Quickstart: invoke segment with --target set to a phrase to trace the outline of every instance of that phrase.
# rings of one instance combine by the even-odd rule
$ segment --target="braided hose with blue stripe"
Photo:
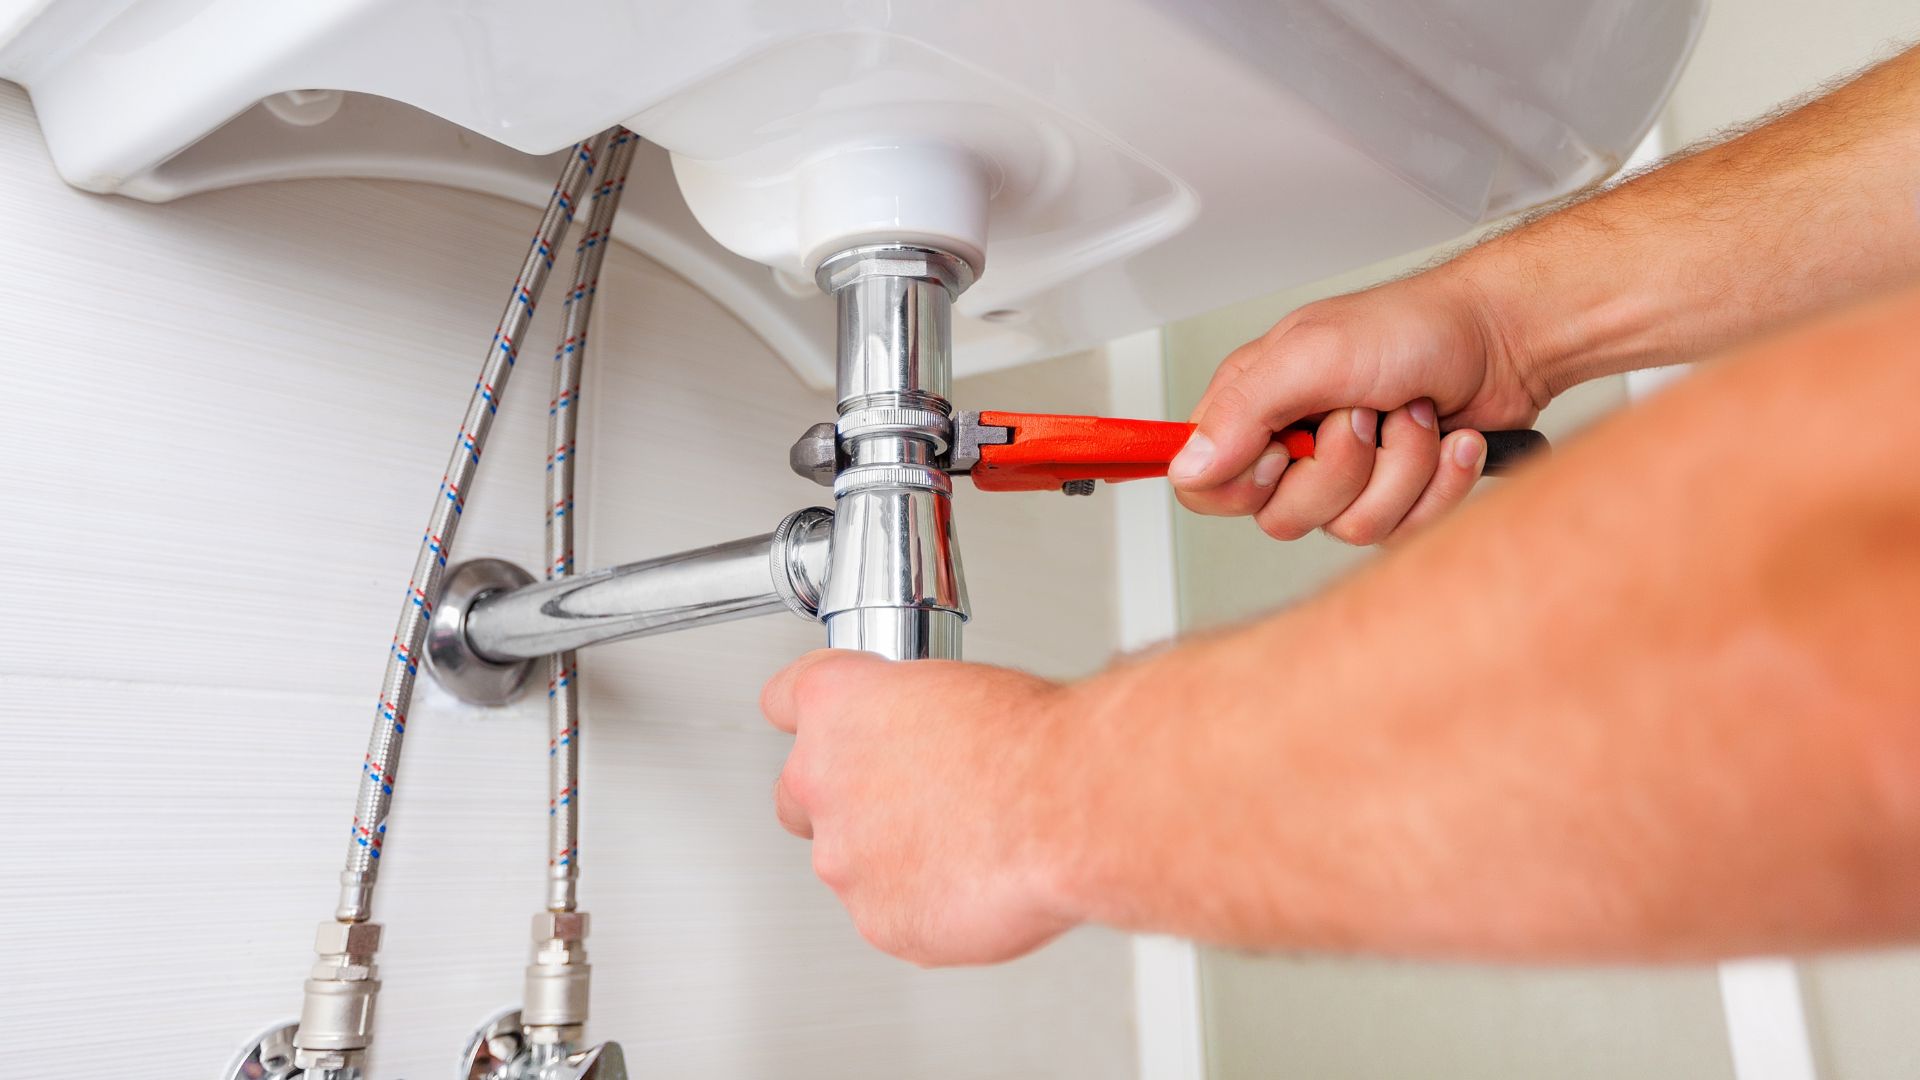
[[[543,215],[491,344],[470,400],[425,533],[390,651],[369,745],[363,763],[353,828],[335,918],[343,922],[364,922],[371,917],[371,901],[395,785],[395,775],[423,645],[461,515],[491,425],[517,357],[518,345],[531,319],[550,270],[557,245],[563,241],[580,194],[612,132],[605,132],[572,147]]]
[[[602,178],[593,194],[585,230],[577,245],[574,280],[565,300],[565,323],[555,357],[548,430],[546,546],[548,579],[570,576],[574,568],[575,475],[581,375],[586,357],[590,316],[600,273],[638,139],[623,127],[614,133],[600,171]],[[549,748],[548,911],[573,912],[577,904],[580,734],[576,653],[568,651],[548,656]]]

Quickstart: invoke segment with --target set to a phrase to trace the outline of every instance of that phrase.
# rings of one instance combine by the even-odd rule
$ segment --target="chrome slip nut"
[[[950,496],[952,491],[952,482],[944,471],[928,466],[906,463],[881,463],[854,466],[842,471],[835,479],[834,491],[837,498],[868,490],[922,490]]]
[[[906,278],[936,282],[951,296],[958,296],[974,283],[976,271],[967,261],[943,251],[907,244],[876,244],[857,247],[840,252],[825,259],[815,271],[815,284],[825,293],[832,294],[872,277]]]
[[[817,620],[824,588],[825,566],[823,559],[817,569],[809,567],[807,553],[823,542],[829,543],[835,512],[823,507],[807,507],[789,514],[777,524],[769,548],[769,575],[774,591],[791,612],[810,621]]]
[[[884,404],[867,404],[851,408],[841,415],[836,427],[838,436],[842,443],[875,436],[892,436],[917,438],[930,443],[936,456],[947,452],[953,425],[948,414],[940,409],[916,405]]]

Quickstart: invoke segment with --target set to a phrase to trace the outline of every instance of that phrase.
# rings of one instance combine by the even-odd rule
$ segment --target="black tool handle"
[[[1483,432],[1487,447],[1487,456],[1483,475],[1498,476],[1506,475],[1533,458],[1546,456],[1551,449],[1548,439],[1540,431],[1529,429],[1518,429]]]
[[[1532,458],[1546,456],[1551,449],[1548,439],[1540,431],[1529,429],[1482,431],[1487,447],[1487,456],[1482,475],[1495,476],[1509,475]],[[1306,425],[1296,425],[1289,428],[1283,435],[1299,432],[1313,433],[1313,429]],[[1380,445],[1380,433],[1376,432],[1376,445]],[[1311,453],[1311,444],[1300,453]]]

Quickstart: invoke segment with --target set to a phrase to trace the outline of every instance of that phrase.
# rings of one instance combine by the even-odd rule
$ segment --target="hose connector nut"
[[[381,941],[383,927],[375,923],[346,923],[330,920],[318,925],[315,940],[315,952],[322,958],[339,957],[343,962],[370,965]]]
[[[374,958],[381,939],[381,926],[370,923],[344,923],[330,920],[319,924],[315,939],[316,962],[305,985],[300,1020],[294,1038],[296,1066],[311,1073],[325,1069],[344,1070],[359,1067],[372,1039],[372,1024],[379,983]]]
[[[534,916],[532,922],[532,940],[537,948],[551,942],[569,944],[583,942],[590,928],[590,916],[584,912],[566,912],[542,911]]]

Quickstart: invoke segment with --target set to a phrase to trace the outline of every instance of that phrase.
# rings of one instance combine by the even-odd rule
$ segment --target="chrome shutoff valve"
[[[475,1034],[467,1049],[461,1080],[627,1080],[627,1070],[619,1043],[607,1042],[579,1051],[549,1044],[540,1046],[529,1045],[520,1010],[510,1010],[494,1017]]]
[[[380,987],[374,957],[380,943],[381,927],[377,924],[330,921],[319,924],[315,940],[316,962],[305,985],[303,1005],[297,1031],[293,1039],[295,1072],[308,1080],[359,1080],[363,1073],[366,1052],[371,1043],[375,1000]]]
[[[319,924],[315,940],[316,961],[305,983],[301,1013],[297,1023],[279,1025],[262,1034],[243,1049],[228,1073],[234,1080],[363,1080],[367,1049],[371,1045],[374,1007],[380,985],[374,960],[381,938],[381,926],[371,923],[329,921]]]
[[[543,911],[534,916],[532,927],[532,960],[526,970],[525,995],[522,1017],[531,1045],[574,1045],[581,1039],[588,1016],[591,970],[584,945],[590,924],[587,913]]]
[[[467,1048],[462,1080],[626,1080],[624,1057],[619,1044],[611,1042],[581,1048],[588,1015],[591,970],[584,945],[590,924],[586,913],[542,911],[534,917],[532,927],[532,959],[526,970],[524,1007],[494,1016],[475,1033]]]

